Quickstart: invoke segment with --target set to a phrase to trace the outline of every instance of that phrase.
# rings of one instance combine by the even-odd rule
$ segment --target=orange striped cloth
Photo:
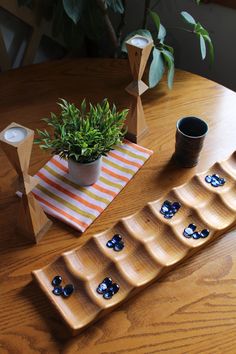
[[[52,157],[48,162],[35,176],[38,180],[38,185],[34,188],[33,193],[45,211],[49,214],[63,221],[81,232],[85,231],[88,227],[101,213],[111,202],[115,197],[123,188],[151,155],[154,152],[126,140],[123,145],[118,146],[102,159],[102,173],[97,183],[87,187],[82,187],[73,182],[68,173],[68,165],[67,161],[57,156]]]

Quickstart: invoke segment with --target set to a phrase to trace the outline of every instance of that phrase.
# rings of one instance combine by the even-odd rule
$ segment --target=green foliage
[[[42,16],[47,20],[52,21],[52,33],[55,37],[61,35],[62,35],[67,48],[71,52],[76,53],[83,43],[86,37],[96,43],[101,39],[104,34],[105,27],[104,14],[98,4],[97,0],[21,0],[17,0],[19,6],[27,6],[33,8],[37,6]],[[113,11],[122,14],[124,11],[122,0],[104,0],[107,7]]]
[[[206,43],[208,44],[209,48],[210,59],[211,65],[214,61],[214,48],[211,39],[207,30],[198,22],[196,22],[194,18],[189,14],[188,13],[183,11],[181,14],[182,17],[187,24],[191,26],[192,32],[198,36],[200,41],[200,48],[202,59],[203,61],[206,57]]]
[[[83,1],[71,0],[63,0],[63,6],[66,13],[71,20],[76,24],[77,24],[80,18],[83,6]]]
[[[165,27],[161,24],[160,19],[157,13],[153,11],[149,11],[150,16],[154,24],[155,28],[155,33],[153,36],[150,31],[146,29],[140,29],[129,34],[124,40],[122,46],[122,51],[127,52],[127,50],[125,46],[125,42],[130,38],[136,34],[141,35],[147,38],[152,38],[154,43],[154,47],[152,53],[152,58],[149,71],[149,87],[152,88],[156,86],[162,78],[166,68],[167,68],[168,86],[171,89],[173,85],[174,73],[174,51],[172,47],[165,44],[164,42],[166,35],[166,31]]]
[[[167,77],[168,87],[171,89],[173,86],[175,65],[174,60],[174,49],[170,46],[165,43],[165,38],[167,33],[165,27],[161,23],[159,16],[156,12],[152,11],[148,11],[155,28],[155,33],[151,35],[151,32],[146,29],[139,29],[129,34],[124,40],[122,47],[122,51],[127,52],[125,46],[125,42],[131,37],[137,34],[141,35],[148,38],[152,38],[154,43],[154,47],[152,53],[152,57],[149,72],[149,87],[152,88],[156,86],[160,81],[164,74],[166,68],[167,72]],[[186,11],[182,11],[181,16],[185,23],[191,27],[191,30],[183,28],[184,31],[190,32],[198,36],[200,41],[200,48],[201,56],[203,60],[206,58],[207,51],[206,47],[206,43],[208,44],[210,57],[210,62],[213,63],[214,59],[214,50],[212,42],[208,32],[202,25],[198,22]],[[200,4],[200,0],[195,0],[198,5]]]
[[[182,10],[181,15],[185,22],[189,24],[194,26],[196,25],[196,21],[195,20],[190,14],[185,11],[183,11]]]
[[[61,158],[70,159],[82,163],[86,163],[94,161],[103,155],[105,155],[116,145],[121,143],[125,132],[123,126],[128,110],[118,112],[115,105],[111,106],[106,98],[101,104],[93,105],[89,103],[89,110],[87,110],[86,102],[84,99],[79,110],[73,103],[69,103],[64,99],[58,103],[61,109],[60,115],[51,112],[51,117],[43,119],[49,127],[52,127],[53,132],[45,130],[37,130],[39,138],[35,139],[35,144],[40,144],[40,148],[47,150],[51,149],[53,154],[58,154]]]
[[[156,12],[152,11],[149,12],[152,20],[156,28],[157,32],[157,37],[159,34],[160,26],[161,24],[159,16]]]
[[[168,87],[171,89],[173,85],[174,75],[174,58],[173,54],[169,51],[165,49],[164,48],[162,52],[164,59],[165,63],[168,69],[167,79],[168,81]]]
[[[161,23],[158,14],[153,11],[150,11],[150,15],[153,22],[155,26],[156,32],[156,37],[153,38],[154,42],[154,48],[152,54],[152,61],[150,66],[149,75],[149,84],[150,88],[156,86],[162,78],[166,67],[168,72],[167,76],[168,80],[168,87],[171,89],[173,85],[174,73],[174,52],[173,48],[165,44],[164,42],[166,35],[166,31],[165,27]]]
[[[123,0],[26,0],[17,0],[19,6],[27,6],[33,8],[37,2],[40,7],[41,14],[48,20],[52,20],[52,32],[54,36],[62,35],[69,51],[75,54],[83,44],[85,39],[90,40],[93,44],[93,48],[98,48],[97,44],[103,41],[105,29],[110,35],[116,57],[120,53],[118,48],[121,42],[121,52],[127,52],[125,42],[131,37],[136,34],[152,38],[154,43],[149,73],[149,85],[151,88],[157,85],[162,78],[165,71],[167,71],[168,87],[172,89],[174,77],[174,69],[175,65],[174,58],[174,49],[165,42],[167,32],[165,27],[162,24],[159,16],[156,12],[149,10],[163,1],[161,0],[156,0],[154,5],[151,6],[152,0],[145,1],[144,18],[144,28],[147,21],[147,15],[149,15],[153,23],[155,30],[153,34],[146,28],[138,29],[132,32],[122,41],[122,27],[125,23],[125,13],[128,7]],[[214,48],[208,31],[187,12],[182,10],[181,15],[182,19],[189,28],[182,28],[182,29],[195,35],[199,38],[201,56],[203,61],[207,56],[208,50],[211,64],[214,60]],[[120,15],[121,21],[116,29],[109,16],[110,10]],[[202,0],[193,0],[199,6]]]
[[[105,0],[107,6],[111,8],[114,12],[122,14],[124,13],[124,7],[122,1],[123,0]]]
[[[165,69],[164,62],[162,58],[161,57],[161,52],[158,48],[154,47],[152,55],[153,55],[153,58],[150,66],[149,75],[149,85],[151,88],[155,86],[161,79],[164,73]]]

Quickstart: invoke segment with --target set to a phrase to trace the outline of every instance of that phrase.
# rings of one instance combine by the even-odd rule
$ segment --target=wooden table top
[[[0,264],[0,353],[125,353],[236,353],[236,260],[235,231],[230,232],[214,242],[157,282],[87,329],[78,336],[71,338],[60,318],[47,299],[32,280],[31,271],[40,268],[53,261],[63,252],[79,246],[93,234],[107,229],[119,219],[137,211],[149,201],[155,200],[172,188],[186,181],[197,172],[204,171],[216,161],[224,159],[236,149],[236,94],[218,84],[187,72],[177,71],[173,91],[168,91],[166,81],[143,95],[144,109],[150,133],[142,140],[142,145],[154,150],[153,156],[87,231],[80,238],[76,231],[56,220],[50,230],[38,245],[29,245],[14,232],[18,201],[13,186],[16,175],[2,150],[0,152],[0,211],[1,249]],[[106,97],[115,102],[119,108],[128,107],[129,98],[124,89],[132,80],[127,60],[81,59],[52,62],[23,68],[0,74],[0,131],[13,121],[34,129],[43,127],[42,118],[57,110],[56,101],[62,97],[79,104],[84,97],[95,103]],[[191,169],[182,169],[169,162],[174,149],[175,125],[178,118],[191,115],[202,117],[209,123],[209,133],[206,140],[199,165]],[[30,173],[35,174],[50,157],[35,145],[32,152]]]

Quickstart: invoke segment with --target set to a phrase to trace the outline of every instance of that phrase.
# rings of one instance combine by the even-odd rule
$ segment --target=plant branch
[[[147,25],[147,21],[148,13],[150,6],[151,0],[145,0],[144,14],[142,28],[146,29]]]
[[[121,17],[119,25],[117,29],[117,35],[118,45],[120,48],[121,42],[121,41],[123,29],[126,23],[125,19],[126,13],[127,4],[126,1],[128,0],[122,0],[122,4],[123,4],[124,11],[121,15]]]
[[[144,15],[143,20],[144,21],[140,22],[139,27],[146,28],[147,24],[148,10],[152,10],[158,5],[161,0],[157,0],[154,4],[155,5],[150,6],[151,2],[151,0],[150,1],[146,0],[145,0]]]
[[[108,13],[108,9],[106,4],[104,0],[96,0],[97,3],[99,7],[102,12],[104,17],[104,21],[111,41],[115,50],[118,48],[118,41],[116,33],[109,17]]]
[[[168,29],[175,29],[180,30],[191,33],[195,33],[194,32],[193,30],[189,30],[181,27],[168,27]]]

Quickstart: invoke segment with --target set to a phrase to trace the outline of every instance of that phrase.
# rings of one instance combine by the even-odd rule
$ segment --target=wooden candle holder
[[[37,243],[48,230],[52,223],[46,216],[43,210],[34,197],[32,191],[38,182],[36,179],[28,174],[29,165],[33,142],[34,136],[34,131],[16,123],[12,123],[0,133],[0,142],[1,146],[18,175],[18,179],[16,189],[18,191],[22,194],[19,207],[19,212],[17,222],[17,232],[18,232],[32,241]],[[12,137],[14,139],[14,134],[8,140],[6,133],[12,130],[14,128],[20,128],[22,133],[22,139],[18,141],[11,141]]]
[[[65,321],[72,333],[76,334],[118,306],[175,267],[184,260],[200,250],[235,225],[236,219],[236,151],[228,160],[215,164],[206,172],[195,175],[192,179],[183,185],[172,189],[167,195],[153,202],[148,203],[145,207],[133,215],[123,218],[109,229],[99,234],[94,235],[78,248],[62,254],[54,263],[32,272],[40,287]],[[96,290],[98,285],[105,277],[109,277],[120,286],[120,290],[109,300],[104,299]],[[68,298],[53,295],[52,279],[57,275],[62,276],[63,284],[73,283],[75,289],[73,294]],[[160,211],[165,200],[181,202],[181,207],[171,219],[166,219]],[[194,239],[193,237],[187,238],[182,234],[190,223],[196,224],[198,230],[209,229],[209,236]],[[117,233],[122,235],[124,246],[121,252],[116,252],[105,244]],[[227,181],[223,186],[215,188],[205,180],[206,175],[218,174]]]
[[[149,39],[143,36],[135,35],[126,42],[126,44],[130,66],[133,78],[133,82],[125,88],[126,90],[132,97],[131,103],[126,123],[128,130],[126,137],[133,142],[138,143],[148,130],[144,114],[141,98],[140,96],[148,89],[148,86],[141,80],[151,51],[153,46],[153,42],[151,38]],[[140,40],[145,42],[143,45],[139,43]]]

